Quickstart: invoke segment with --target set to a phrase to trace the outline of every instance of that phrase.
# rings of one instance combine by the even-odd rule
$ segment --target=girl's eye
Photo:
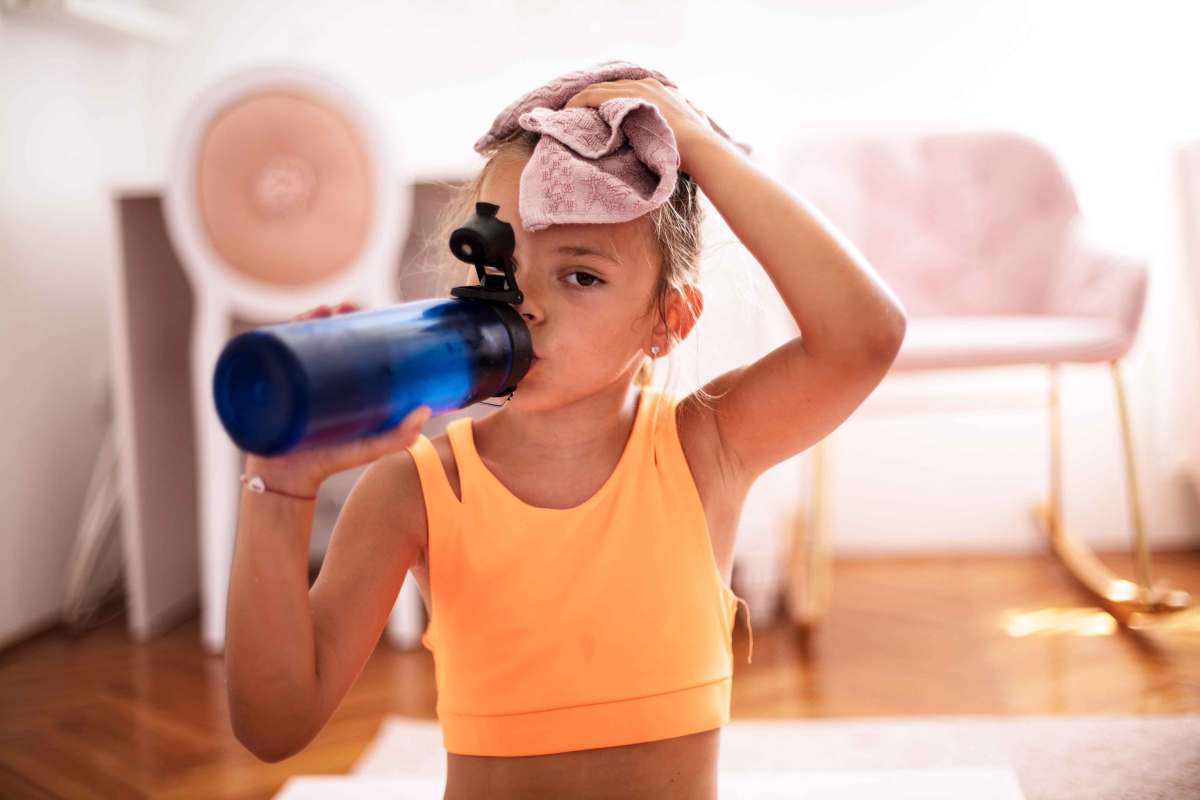
[[[569,275],[578,276],[583,276],[583,279],[589,279],[591,282],[575,284],[581,288],[591,288],[596,285],[604,283],[604,281],[589,273],[581,271],[574,271]]]

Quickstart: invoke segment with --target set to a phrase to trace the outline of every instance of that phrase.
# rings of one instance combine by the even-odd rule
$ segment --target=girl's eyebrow
[[[599,257],[611,262],[615,265],[620,266],[620,262],[615,257],[586,245],[574,244],[576,245],[561,245],[552,252],[580,256],[590,255]],[[514,255],[511,259],[514,265],[519,265],[519,261]]]
[[[591,255],[603,258],[616,264],[620,264],[618,260],[608,254],[584,245],[560,245],[554,252],[565,253],[578,256]]]

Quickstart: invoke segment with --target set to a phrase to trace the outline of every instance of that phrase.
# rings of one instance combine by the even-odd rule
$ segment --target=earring
[[[656,345],[652,345],[651,350],[651,369],[648,381],[648,385],[653,385],[655,368],[657,360],[657,356],[660,348]]]

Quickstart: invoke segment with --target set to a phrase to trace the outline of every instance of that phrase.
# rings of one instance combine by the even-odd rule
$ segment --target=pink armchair
[[[1189,603],[1187,594],[1152,585],[1119,362],[1135,340],[1144,305],[1147,277],[1144,263],[1105,252],[1088,241],[1072,188],[1048,149],[1026,137],[1006,132],[959,132],[923,135],[856,137],[803,141],[790,150],[780,171],[784,180],[825,215],[855,244],[901,298],[908,315],[907,335],[893,370],[924,370],[1045,363],[1049,369],[1052,456],[1049,501],[1034,504],[1033,513],[1065,565],[1123,623],[1136,627],[1147,613],[1179,610]],[[1137,558],[1137,583],[1120,579],[1107,570],[1084,543],[1061,526],[1061,457],[1058,364],[1108,362],[1117,396]],[[809,626],[824,612],[829,597],[831,552],[824,510],[824,441],[814,448],[813,522],[793,543],[787,606],[794,622]]]

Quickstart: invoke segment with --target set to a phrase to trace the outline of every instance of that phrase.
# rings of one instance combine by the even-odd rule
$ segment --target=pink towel
[[[615,98],[594,107],[563,108],[574,95],[593,83],[651,77],[672,88],[679,88],[661,73],[615,59],[587,69],[567,73],[514,101],[497,116],[489,131],[473,145],[478,153],[519,128],[542,134],[520,178],[519,213],[524,229],[535,232],[554,224],[583,223],[616,223],[635,219],[668,201],[675,188],[680,160],[674,133],[655,105],[637,97]],[[750,146],[732,140],[710,116],[708,120],[715,131],[749,154]]]

